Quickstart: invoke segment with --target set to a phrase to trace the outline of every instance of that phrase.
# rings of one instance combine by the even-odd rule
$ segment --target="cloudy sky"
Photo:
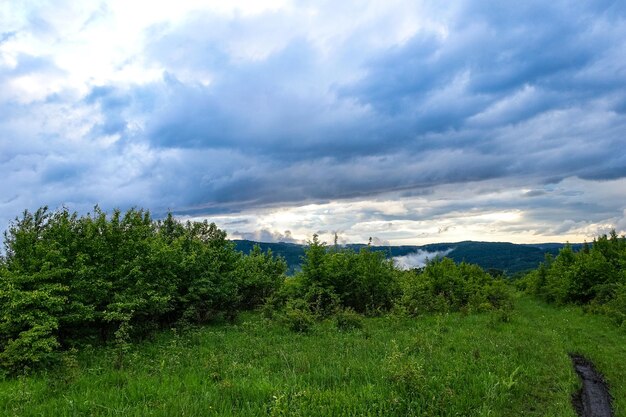
[[[303,241],[318,231],[327,240],[336,231],[343,241],[412,244],[477,240],[524,242],[581,241],[614,228],[626,233],[626,2],[597,0],[593,2],[551,1],[302,1],[276,0],[206,1],[194,0],[26,1],[0,0],[0,229],[25,209],[66,206],[85,214],[97,203],[106,210],[136,206],[148,208],[158,217],[170,210],[180,217],[209,218],[234,236],[265,240]]]

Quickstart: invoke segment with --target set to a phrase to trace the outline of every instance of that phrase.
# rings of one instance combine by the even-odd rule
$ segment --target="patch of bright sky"
[[[90,86],[108,83],[139,84],[162,78],[163,68],[149,66],[141,60],[147,28],[159,24],[176,25],[193,12],[199,10],[225,15],[249,16],[287,7],[290,2],[282,0],[238,0],[226,2],[219,1],[182,0],[174,2],[167,0],[113,0],[105,3],[87,1],[43,2],[34,7],[26,1],[22,7],[3,6],[0,13],[0,20],[5,28],[17,32],[14,36],[3,43],[0,50],[0,62],[6,66],[16,66],[18,54],[52,57],[55,65],[66,73],[61,77],[24,77],[14,82],[14,88],[23,101],[40,100],[52,93],[66,89],[76,89],[85,94]],[[28,25],[33,19],[40,20],[38,31],[19,31],[22,27]]]
[[[364,243],[372,236],[378,243],[397,245],[418,245],[436,242],[454,242],[466,240],[503,241],[517,243],[574,242],[591,241],[600,234],[609,232],[616,224],[626,226],[626,210],[623,218],[610,217],[602,219],[575,221],[566,217],[570,214],[565,206],[581,204],[588,200],[607,195],[619,199],[621,191],[626,185],[626,179],[601,182],[587,181],[575,178],[568,178],[558,184],[546,187],[541,191],[563,200],[563,206],[550,211],[540,205],[521,208],[507,207],[508,202],[522,199],[530,190],[523,187],[500,188],[488,183],[474,184],[463,191],[453,186],[441,187],[431,195],[401,198],[393,193],[378,198],[353,201],[337,201],[299,206],[262,209],[248,213],[214,216],[207,218],[224,228],[232,238],[241,238],[243,234],[265,229],[277,235],[289,233],[290,237],[301,242],[311,239],[312,233],[318,233],[323,241],[332,242],[334,233],[338,233],[342,241],[349,243]],[[462,204],[463,194],[474,194],[473,208],[438,212],[439,207],[444,209],[452,203]]]

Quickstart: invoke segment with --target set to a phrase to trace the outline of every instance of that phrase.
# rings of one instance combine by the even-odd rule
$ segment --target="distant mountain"
[[[276,255],[282,256],[287,262],[289,269],[288,273],[291,274],[300,268],[301,259],[304,255],[305,245],[281,242],[275,243],[256,242],[247,240],[233,240],[237,250],[246,254],[250,252],[254,245],[258,244],[264,252],[269,249]]]
[[[446,256],[458,262],[463,261],[479,265],[485,269],[494,269],[503,271],[510,276],[518,273],[536,268],[544,260],[546,252],[555,256],[564,245],[560,243],[518,244],[503,242],[486,242],[465,241],[454,243],[441,243],[418,246],[373,246],[372,250],[386,252],[388,257],[396,257],[422,253],[446,252]],[[280,242],[276,243],[267,243],[244,240],[233,240],[237,250],[247,254],[255,244],[259,244],[263,251],[271,249],[274,254],[282,256],[286,261],[289,267],[289,274],[293,273],[299,269],[304,250],[306,246],[297,244]],[[351,244],[347,247],[357,251],[366,245],[360,244]],[[583,245],[579,244],[572,244],[575,251]]]

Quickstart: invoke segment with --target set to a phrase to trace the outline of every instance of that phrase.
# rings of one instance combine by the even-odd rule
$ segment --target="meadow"
[[[570,397],[580,385],[568,355],[574,352],[588,357],[605,376],[612,392],[616,417],[626,417],[626,333],[603,316],[584,313],[579,307],[553,307],[517,292],[512,312],[492,311],[478,314],[450,313],[427,314],[414,318],[389,314],[363,320],[363,327],[342,331],[331,318],[317,323],[307,332],[295,334],[278,321],[265,318],[257,312],[244,313],[234,322],[158,332],[150,339],[133,344],[125,354],[121,366],[115,366],[119,353],[114,346],[85,348],[79,352],[66,352],[59,367],[16,378],[8,378],[0,382],[0,414],[7,416],[405,416],[575,416]]]
[[[114,211],[110,216],[97,208],[85,217],[64,209],[51,212],[44,207],[13,221],[5,235],[5,254],[0,259],[0,416],[575,416],[572,398],[581,385],[569,355],[580,355],[592,361],[610,385],[616,416],[626,417],[626,237],[602,236],[576,251],[569,244],[518,281],[468,263],[440,257],[422,267],[404,271],[369,244],[358,249],[327,244],[314,235],[303,254],[300,271],[288,278],[286,260],[256,246],[248,253],[239,252],[214,223],[181,222],[171,217],[154,221],[147,210]]]

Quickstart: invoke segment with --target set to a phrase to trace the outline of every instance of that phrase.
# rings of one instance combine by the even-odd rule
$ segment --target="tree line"
[[[391,312],[413,316],[436,311],[480,311],[510,308],[510,296],[502,278],[489,275],[479,267],[444,259],[433,260],[424,268],[401,272],[384,254],[365,247],[358,251],[333,245],[329,247],[314,235],[303,256],[301,270],[294,277],[287,277],[285,260],[255,246],[247,255],[237,251],[224,232],[213,223],[180,221],[169,214],[163,219],[154,221],[149,211],[141,209],[115,210],[109,215],[96,207],[93,212],[83,216],[64,208],[52,212],[44,207],[32,212],[26,211],[10,224],[4,236],[4,255],[0,261],[0,368],[9,374],[54,365],[63,351],[89,344],[114,344],[122,354],[132,342],[165,327],[208,323],[217,320],[233,320],[239,311],[259,308],[269,316],[283,321],[294,330],[306,331],[315,320],[334,318],[348,327],[359,323],[360,315],[375,315]]]

